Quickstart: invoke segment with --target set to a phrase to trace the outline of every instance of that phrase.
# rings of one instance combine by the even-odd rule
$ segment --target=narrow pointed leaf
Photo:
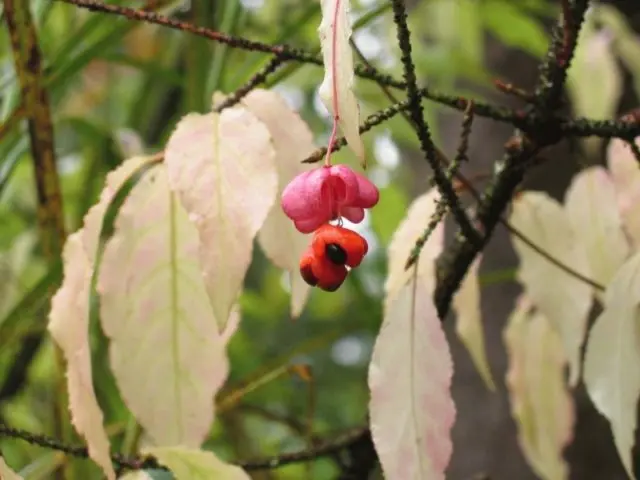
[[[453,369],[451,354],[432,299],[432,289],[422,279],[413,278],[398,291],[386,308],[383,324],[375,344],[369,371],[368,381],[371,392],[370,415],[372,438],[386,478],[392,480],[444,479],[446,469],[452,453],[451,429],[455,419],[455,408],[450,391]]]
[[[21,476],[14,472],[6,463],[0,454],[0,480],[23,480]]]
[[[510,318],[504,333],[505,342],[509,359],[509,368],[506,379],[511,405],[511,411],[517,426],[519,443],[527,461],[537,475],[544,480],[560,480],[568,478],[568,466],[563,457],[563,450],[571,442],[575,414],[573,402],[565,381],[564,372],[566,361],[563,346],[557,333],[546,318],[539,313],[530,314],[530,305],[521,298]]]
[[[491,391],[495,391],[496,389],[487,358],[484,339],[484,331],[482,323],[480,296],[480,288],[478,272],[482,256],[478,256],[467,273],[453,301],[453,307],[457,314],[456,327],[457,334],[469,352],[471,358],[487,388]]]
[[[174,193],[170,192],[165,167],[161,164],[150,170],[133,189],[119,211],[113,236],[106,244],[98,284],[101,301],[101,318],[103,330],[110,340],[110,364],[124,400],[155,445],[181,445],[197,447],[206,437],[213,419],[213,397],[227,376],[228,368],[224,343],[221,338],[209,303],[198,260],[198,233]]]
[[[586,324],[592,301],[592,290],[591,286],[555,265],[517,238],[513,237],[514,246],[519,258],[518,278],[534,304],[560,334],[570,366],[570,385],[575,386],[580,376],[580,350],[585,336]],[[590,272],[584,247],[574,233],[566,213],[558,203],[545,194],[538,192],[526,192],[515,201],[510,219],[511,224],[541,249],[582,275],[589,277]]]
[[[228,464],[217,458],[213,452],[200,450],[195,450],[178,447],[167,447],[165,448],[150,448],[145,450],[144,453],[153,456],[163,465],[170,469],[176,480],[250,480],[250,476],[239,467]]]
[[[437,193],[434,189],[413,201],[405,218],[394,234],[389,249],[389,276],[387,280],[383,323],[376,341],[369,370],[368,381],[371,392],[370,419],[373,442],[380,459],[387,480],[444,479],[444,473],[452,454],[451,429],[455,419],[455,408],[450,391],[453,368],[451,354],[432,297],[435,282],[434,261],[442,251],[444,238],[441,223],[425,245],[417,264],[406,273],[404,266],[410,253],[435,212]]]
[[[640,204],[640,164],[634,156],[629,146],[623,141],[619,139],[612,139],[609,145],[607,154],[608,166],[614,185],[618,202],[618,206],[624,227],[627,234],[630,238],[633,245],[637,248],[640,246],[640,216],[636,207]],[[640,141],[635,142],[640,146]]]
[[[568,92],[572,102],[574,112],[580,116],[604,120],[610,119],[615,115],[623,85],[623,81],[620,69],[612,49],[612,35],[605,29],[598,29],[593,18],[587,18],[580,32],[580,36],[574,57],[568,72],[567,80]]]
[[[49,320],[48,330],[64,354],[66,361],[66,372],[69,395],[69,403],[73,425],[86,440],[90,456],[103,470],[109,480],[115,479],[115,472],[111,462],[109,441],[103,426],[103,415],[96,400],[93,384],[88,333],[89,323],[89,304],[91,279],[93,267],[86,255],[82,239],[82,230],[69,236],[63,250],[64,272],[63,284],[53,297]]]
[[[89,305],[91,282],[94,272],[100,234],[105,213],[114,196],[127,179],[144,165],[154,160],[152,157],[133,157],[108,174],[98,202],[89,211],[85,217],[83,228],[68,238],[63,254],[64,264],[64,279],[62,285],[53,298],[48,327],[50,333],[64,353],[67,363],[67,382],[69,394],[69,406],[74,427],[84,437],[88,447],[90,457],[103,468],[108,479],[114,479],[115,475],[109,455],[109,442],[103,426],[103,415],[97,402],[92,382],[92,372],[88,334],[89,324]]]
[[[240,107],[225,109],[221,114],[190,114],[183,118],[169,140],[165,152],[165,160],[171,187],[178,195],[182,205],[197,228],[200,241],[199,254],[208,295],[221,332],[240,291],[245,275],[251,261],[253,241],[274,203],[277,191],[277,175],[274,158],[275,154],[268,129],[247,109]]]
[[[640,316],[640,253],[637,253],[620,268],[607,290],[603,312],[599,315],[591,330],[586,347],[584,380],[589,394],[595,406],[610,422],[616,447],[629,477],[634,479],[633,472],[632,451],[637,423],[636,409],[640,391]]]
[[[624,234],[616,200],[616,194],[613,183],[605,169],[601,167],[592,167],[579,173],[574,179],[566,195],[565,208],[577,239],[585,246],[589,266],[592,279],[602,285],[608,285],[617,269],[624,263],[629,251],[629,246]]]
[[[354,71],[353,57],[349,40],[352,33],[351,24],[348,15],[351,0],[321,0],[322,16],[319,32],[325,68],[325,75],[319,91],[320,96],[327,109],[339,118],[339,124],[349,146],[360,160],[362,164],[366,166],[364,146],[359,132],[360,116],[358,102],[353,90],[355,78]],[[334,103],[334,92],[336,98]]]
[[[275,92],[260,89],[256,89],[246,96],[243,103],[257,118],[267,126],[271,135],[276,154],[275,160],[278,174],[278,199],[288,183],[299,174],[310,169],[310,165],[302,164],[301,161],[315,151],[312,133],[307,125],[296,112],[292,111],[281,96]],[[295,228],[293,223],[284,213],[278,201],[274,203],[258,235],[259,242],[266,255],[276,266],[289,272],[291,282],[291,313],[294,318],[299,316],[306,302],[311,287],[304,281],[299,273],[299,260],[311,240]]]
[[[398,227],[392,238],[388,252],[389,259],[388,274],[385,286],[386,296],[388,300],[404,286],[411,273],[405,270],[405,265],[411,253],[414,249],[416,242],[423,234],[436,210],[436,203],[440,196],[436,187],[412,201],[405,218]],[[418,266],[420,276],[432,282],[435,278],[434,260],[442,253],[444,242],[444,224],[442,221],[435,229],[422,249]]]

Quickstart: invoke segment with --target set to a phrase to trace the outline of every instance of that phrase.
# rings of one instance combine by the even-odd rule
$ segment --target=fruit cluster
[[[343,217],[354,223],[360,223],[364,218],[364,209],[373,207],[379,201],[379,192],[376,186],[365,177],[353,171],[345,165],[336,165],[322,167],[308,171],[294,178],[283,191],[281,202],[283,210],[301,233],[314,233],[311,244],[303,254],[300,261],[300,271],[303,279],[309,284],[327,291],[335,291],[342,285],[350,269],[359,266],[368,250],[368,245],[365,239],[357,233],[340,225]],[[339,225],[332,225],[328,222],[338,220]]]

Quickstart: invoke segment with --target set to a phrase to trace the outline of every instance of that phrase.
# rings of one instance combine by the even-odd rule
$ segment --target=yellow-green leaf
[[[213,452],[179,447],[172,447],[168,448],[149,448],[144,450],[144,454],[151,455],[155,457],[160,463],[170,469],[176,480],[250,480],[250,477],[239,467],[228,464],[220,460]]]
[[[457,314],[456,329],[457,334],[467,349],[475,366],[488,389],[492,391],[496,390],[486,353],[482,320],[480,299],[480,286],[478,272],[482,256],[478,256],[470,268],[453,300],[453,307]]]
[[[606,292],[603,311],[598,317],[591,330],[586,347],[584,379],[587,390],[595,406],[610,422],[615,444],[624,466],[630,478],[634,479],[633,470],[632,451],[637,423],[636,409],[640,393],[640,327],[640,253],[637,253],[618,270]]]
[[[570,366],[570,385],[576,385],[580,374],[580,351],[585,335],[587,318],[592,302],[592,289],[590,285],[552,263],[515,236],[512,239],[519,258],[518,279],[535,305],[560,334]],[[571,228],[571,223],[561,205],[544,193],[536,192],[525,192],[514,202],[510,222],[512,226],[518,230],[542,250],[572,269],[587,277],[590,272],[584,247]]]
[[[623,231],[613,183],[605,169],[599,166],[586,169],[575,176],[565,198],[565,209],[577,240],[584,245],[590,272],[591,279],[604,286],[608,285],[617,270],[625,260],[629,252],[629,246]]]
[[[537,475],[544,480],[562,480],[568,478],[568,466],[563,456],[563,450],[572,440],[575,415],[573,401],[566,384],[564,371],[566,359],[560,339],[548,320],[541,313],[532,313],[530,304],[527,299],[520,298],[504,332],[504,338],[509,359],[509,368],[507,373],[506,382],[508,388],[512,415],[517,424],[519,444],[527,461]]]

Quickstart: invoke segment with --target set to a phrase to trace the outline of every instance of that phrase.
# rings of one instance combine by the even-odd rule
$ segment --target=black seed
[[[325,250],[327,256],[334,264],[341,265],[345,265],[347,258],[347,254],[343,248],[340,245],[333,243],[326,245]]]

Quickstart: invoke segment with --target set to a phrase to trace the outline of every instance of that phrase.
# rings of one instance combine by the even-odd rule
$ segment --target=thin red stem
[[[336,72],[337,72],[337,40],[338,18],[341,0],[336,0],[332,27],[332,53],[331,57],[332,79],[332,95],[333,117],[333,123],[332,132],[328,143],[327,152],[325,159],[325,166],[331,166],[331,156],[333,148],[337,135],[337,129],[340,116],[339,117],[338,94],[338,88]]]

